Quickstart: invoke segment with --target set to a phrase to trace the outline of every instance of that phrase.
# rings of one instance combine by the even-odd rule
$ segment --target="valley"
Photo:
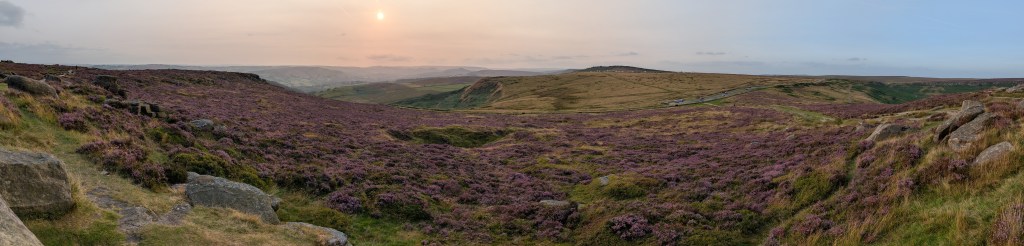
[[[923,86],[956,93],[930,95],[906,103],[884,104],[881,98],[908,98],[906,91],[937,91],[873,85],[846,79],[711,74],[586,72],[528,77],[490,77],[430,103],[460,110],[445,112],[336,101],[288,90],[253,74],[182,70],[108,70],[80,67],[3,63],[0,70],[3,75],[42,79],[57,95],[35,94],[10,83],[3,88],[2,147],[52,153],[66,161],[78,206],[66,216],[47,219],[25,218],[26,226],[47,245],[90,240],[112,243],[130,239],[145,244],[161,244],[183,239],[216,246],[229,237],[256,244],[302,244],[318,240],[234,210],[196,206],[178,223],[151,222],[132,230],[120,229],[130,215],[125,208],[107,206],[93,195],[108,191],[106,197],[160,216],[187,200],[181,189],[185,172],[222,177],[254,187],[282,200],[275,213],[282,221],[307,223],[344,232],[355,245],[457,244],[718,245],[911,244],[922,242],[953,245],[1009,242],[993,235],[1020,235],[999,223],[1019,218],[1012,211],[1022,198],[1024,173],[1019,172],[1021,134],[1024,94],[1004,89],[1021,81],[1012,79],[969,87],[930,84]],[[702,104],[664,108],[668,100],[697,97],[751,85],[765,88]],[[1012,147],[997,153],[988,150],[1006,140]],[[403,86],[435,84],[428,82],[408,82]]]

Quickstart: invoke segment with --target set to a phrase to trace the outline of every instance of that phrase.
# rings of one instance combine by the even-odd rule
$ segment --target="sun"
[[[382,10],[378,10],[376,17],[378,21],[383,21],[385,19],[385,15],[383,11]]]

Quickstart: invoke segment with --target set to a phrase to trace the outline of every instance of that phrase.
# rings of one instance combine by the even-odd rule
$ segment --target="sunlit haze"
[[[909,75],[962,77],[997,77],[1024,76],[1024,48],[1024,27],[1017,12],[1024,7],[1021,1],[893,1],[869,0],[809,1],[789,0],[771,1],[749,0],[721,1],[674,0],[611,1],[604,0],[518,1],[307,0],[295,1],[257,0],[239,1],[179,0],[0,0],[0,56],[22,62],[80,64],[294,65],[379,66],[457,65],[499,68],[572,68],[619,64],[670,70],[767,74],[834,74]]]

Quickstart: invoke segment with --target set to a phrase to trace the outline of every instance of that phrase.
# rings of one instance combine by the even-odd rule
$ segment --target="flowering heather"
[[[130,141],[104,141],[81,147],[80,152],[142,183],[173,182],[180,168],[198,168],[247,182],[271,181],[280,186],[302,190],[321,197],[335,210],[409,222],[444,243],[457,244],[463,240],[491,244],[514,237],[558,241],[579,237],[581,228],[599,228],[621,239],[696,244],[729,240],[738,243],[753,243],[759,239],[744,235],[755,235],[787,212],[772,207],[772,203],[800,206],[829,194],[831,187],[801,187],[795,178],[808,172],[814,180],[830,185],[843,182],[836,172],[814,171],[820,167],[843,162],[851,141],[867,134],[839,126],[795,127],[792,116],[771,109],[748,107],[694,107],[596,114],[484,115],[411,110],[327,100],[288,91],[245,74],[195,71],[109,71],[79,68],[70,80],[80,92],[95,88],[87,83],[97,75],[115,75],[128,98],[158,105],[172,116],[159,120],[131,114],[115,108],[103,108],[86,116],[91,124],[153,141],[172,161],[163,167],[147,159],[140,144]],[[452,128],[501,130],[503,137],[476,143],[473,135],[462,136],[474,141],[470,148],[403,140],[393,133]],[[560,200],[583,204],[582,209],[545,207],[540,200]],[[221,126],[212,130],[196,129],[186,123],[196,119],[209,119]],[[584,215],[596,211],[609,220],[597,220]],[[597,179],[609,176],[609,186],[599,186]],[[32,76],[34,67],[25,67],[18,73]],[[447,131],[443,134],[460,134],[473,131]]]
[[[617,235],[623,239],[629,240],[641,238],[647,236],[652,230],[646,219],[640,216],[634,215],[624,215],[622,216],[614,217],[608,221],[609,228]]]

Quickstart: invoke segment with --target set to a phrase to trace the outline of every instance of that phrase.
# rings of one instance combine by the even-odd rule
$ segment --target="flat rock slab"
[[[969,122],[985,111],[984,106],[982,103],[975,101],[967,100],[962,103],[961,109],[948,119],[935,128],[936,133],[935,138],[936,142],[940,141],[961,126]]]
[[[1009,155],[1010,152],[1012,152],[1015,146],[1009,142],[1002,142],[989,147],[980,153],[975,159],[972,165],[974,166],[987,164],[994,161],[1004,158]]]
[[[53,217],[65,214],[73,208],[75,204],[71,194],[71,188],[63,162],[52,155],[43,153],[10,150],[0,148],[0,194],[7,202],[11,210],[23,217]]]
[[[330,228],[318,226],[312,224],[301,222],[288,222],[284,225],[290,229],[303,233],[314,234],[318,237],[319,245],[324,246],[350,246],[353,244],[350,243],[346,234],[337,230]]]
[[[281,223],[273,208],[273,198],[254,186],[242,183],[231,181],[223,178],[193,173],[189,173],[188,182],[185,187],[185,193],[191,205],[196,206],[219,207],[233,209],[246,213],[257,215],[265,222],[273,224]]]
[[[976,141],[980,139],[981,135],[988,125],[996,116],[991,113],[983,113],[968,123],[963,125],[949,135],[948,145],[955,151],[964,151],[971,147]]]
[[[877,127],[873,132],[866,140],[871,142],[880,141],[886,140],[886,139],[901,135],[914,129],[913,128],[906,126],[894,124],[882,124]]]
[[[43,244],[28,229],[12,210],[8,207],[6,202],[0,197],[0,245],[14,245],[37,246],[42,246]]]

